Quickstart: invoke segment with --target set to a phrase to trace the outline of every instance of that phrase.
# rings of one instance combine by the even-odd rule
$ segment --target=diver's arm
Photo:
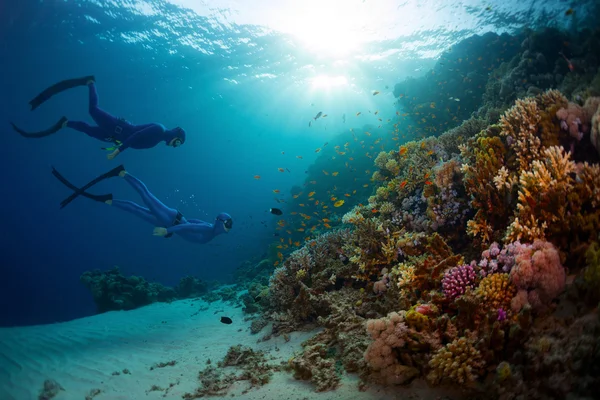
[[[151,124],[151,126],[146,127],[134,133],[127,138],[118,149],[118,154],[129,148],[132,144],[136,143],[138,148],[150,148],[165,140],[165,130],[163,126],[158,124]]]
[[[207,236],[212,234],[214,229],[213,225],[205,223],[187,223],[177,225],[167,228],[155,228],[154,234],[158,236],[163,236],[167,234],[180,233],[196,234],[203,235]]]

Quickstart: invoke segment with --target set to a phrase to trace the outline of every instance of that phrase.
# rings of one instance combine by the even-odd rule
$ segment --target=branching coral
[[[461,146],[461,152],[465,163],[461,166],[464,174],[464,183],[467,195],[471,197],[471,207],[477,211],[475,215],[467,224],[467,232],[471,235],[479,238],[486,243],[491,243],[506,226],[509,214],[510,188],[497,189],[494,183],[494,179],[505,163],[506,148],[495,131],[489,130],[479,134],[476,138],[470,141],[469,146]]]
[[[478,265],[479,267],[479,274],[484,277],[490,274],[501,272],[509,273],[514,265],[514,255],[515,245],[511,243],[506,245],[501,249],[498,243],[496,241],[490,245],[489,249],[483,251],[481,260]]]
[[[570,158],[560,147],[554,146],[541,151],[545,161],[535,160],[531,163],[531,169],[522,171],[519,178],[519,188],[517,209],[515,221],[509,227],[506,234],[506,240],[511,241],[522,240],[531,241],[538,238],[545,239],[545,231],[552,225],[553,230],[564,231],[568,220],[567,215],[567,197],[573,188],[573,180],[571,175],[575,170],[575,165]]]
[[[446,271],[442,280],[442,287],[445,295],[448,299],[453,300],[466,292],[467,288],[474,286],[477,278],[477,275],[472,265],[464,265],[464,264],[452,268]]]
[[[539,159],[541,148],[541,141],[538,135],[538,125],[541,120],[540,110],[534,98],[527,98],[516,101],[514,106],[505,112],[500,121],[502,129],[500,134],[505,137],[511,149],[515,151],[519,171],[527,170],[530,164],[535,160]]]
[[[437,290],[440,285],[444,270],[454,267],[464,260],[461,255],[454,255],[451,249],[437,233],[429,236],[422,234],[418,235],[410,234],[404,236],[401,247],[406,260],[393,267],[389,276],[397,285],[402,296],[413,301],[430,296],[430,292]],[[412,237],[412,240],[405,240]]]
[[[485,364],[480,353],[467,338],[461,337],[446,345],[435,353],[429,362],[431,371],[427,376],[428,381],[435,384],[447,380],[464,385],[469,385],[473,383],[481,373]]]

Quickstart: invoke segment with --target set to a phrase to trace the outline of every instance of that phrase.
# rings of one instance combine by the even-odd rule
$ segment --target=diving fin
[[[118,176],[120,172],[125,170],[124,165],[119,165],[110,171],[96,178],[81,188],[78,188],[67,180],[53,167],[52,174],[66,186],[73,190],[75,192],[61,202],[61,208],[63,208],[80,195],[96,201],[105,202],[113,199],[112,194],[100,195],[93,195],[86,192],[86,190],[101,181],[109,178]]]
[[[51,127],[45,130],[37,132],[27,132],[23,130],[10,121],[10,123],[14,130],[24,137],[31,138],[39,138],[51,135],[59,131],[68,120],[64,115],[63,117]]]
[[[48,100],[53,96],[57,94],[72,88],[79,86],[85,86],[90,80],[94,81],[96,77],[92,76],[87,76],[80,78],[69,79],[61,81],[49,87],[36,96],[36,97],[29,102],[32,111]]]

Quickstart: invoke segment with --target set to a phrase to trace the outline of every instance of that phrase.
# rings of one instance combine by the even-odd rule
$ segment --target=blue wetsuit
[[[68,121],[66,126],[84,133],[96,139],[106,142],[113,142],[118,141],[122,143],[119,148],[120,153],[128,148],[139,149],[146,149],[151,148],[162,142],[169,144],[173,138],[179,138],[182,144],[185,140],[185,131],[181,128],[175,128],[167,131],[162,124],[153,123],[141,125],[134,125],[122,119],[114,117],[98,107],[98,96],[94,82],[88,84],[89,92],[89,113],[98,126],[93,126],[81,121]]]
[[[214,224],[209,223],[198,219],[187,219],[181,215],[178,211],[165,205],[152,194],[143,182],[130,174],[126,174],[124,178],[140,195],[146,207],[143,207],[133,202],[124,200],[112,200],[112,205],[129,212],[141,218],[157,227],[165,227],[169,235],[176,234],[191,242],[203,244],[208,242],[218,235],[227,232],[232,226],[232,218],[226,213],[222,213],[217,216]]]

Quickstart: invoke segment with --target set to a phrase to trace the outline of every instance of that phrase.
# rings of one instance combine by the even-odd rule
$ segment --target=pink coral
[[[480,267],[479,274],[483,277],[493,273],[509,273],[514,264],[514,244],[509,244],[500,249],[499,243],[495,242],[491,244],[490,249],[482,251],[482,258],[478,265]]]
[[[565,270],[561,263],[558,252],[552,243],[537,239],[532,245],[515,243],[515,265],[510,273],[511,280],[518,290],[517,294],[513,299],[511,305],[514,311],[518,312],[525,305],[530,304],[534,310],[543,311],[551,301],[561,293],[565,286]]]
[[[442,286],[444,294],[447,298],[453,300],[465,293],[467,287],[473,287],[476,280],[476,274],[472,265],[465,265],[467,264],[457,266],[446,271],[442,280]]]
[[[400,364],[396,349],[403,348],[406,344],[405,338],[410,330],[406,325],[404,321],[404,314],[399,314],[393,311],[385,318],[367,321],[367,331],[374,340],[368,347],[365,353],[365,359],[372,371],[379,375],[382,383],[389,384],[401,384],[410,380],[419,374],[416,368]]]
[[[592,117],[596,112],[600,103],[600,99],[597,97],[589,97],[583,106],[573,103],[568,104],[567,108],[561,108],[556,112],[556,116],[560,121],[561,130],[562,129],[569,132],[570,136],[580,141],[590,130]]]

